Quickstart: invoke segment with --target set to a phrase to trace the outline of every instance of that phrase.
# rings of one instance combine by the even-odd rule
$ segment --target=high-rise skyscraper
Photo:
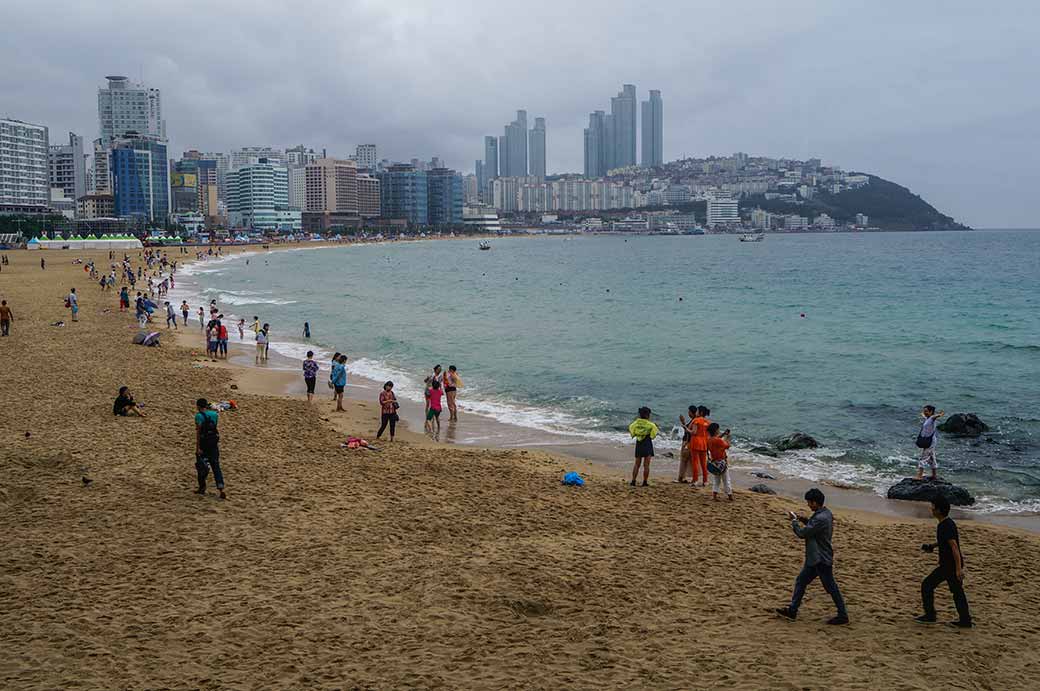
[[[663,165],[663,104],[659,90],[650,90],[648,100],[642,102],[641,106],[642,128],[642,142],[641,165],[645,167],[654,167]]]
[[[0,117],[0,212],[33,213],[42,213],[47,211],[50,200],[49,165],[48,160],[49,142],[48,127]]]
[[[242,227],[268,231],[291,230],[296,231],[302,228],[301,211],[288,207],[288,190],[287,169],[279,162],[262,160],[234,168],[227,173],[227,185],[229,222],[232,227]]]
[[[83,148],[83,137],[69,131],[69,144],[53,144],[49,146],[49,152],[50,188],[62,188],[65,197],[76,200],[85,195],[87,190],[85,158]]]
[[[497,137],[498,167],[498,175],[495,177],[504,177],[509,175],[509,149],[507,137],[505,135]]]
[[[608,140],[606,125],[606,116],[602,109],[589,114],[589,125],[584,131],[584,176],[589,179],[597,179],[604,176],[607,170]]]
[[[441,226],[458,225],[462,223],[462,218],[464,202],[463,178],[453,170],[445,168],[434,168],[427,173],[428,189],[428,221],[430,225]]]
[[[285,150],[285,163],[287,167],[300,166],[304,166],[321,158],[321,154],[307,148],[301,145]]]
[[[170,211],[169,169],[166,144],[150,136],[130,134],[111,140],[109,152],[109,170],[114,198],[114,207],[117,217],[135,216],[153,223],[164,223]]]
[[[637,144],[636,127],[637,123],[636,86],[629,84],[625,84],[617,96],[611,99],[611,120],[613,128],[613,155],[608,168],[617,168],[636,165],[637,160],[636,156]]]
[[[484,141],[484,171],[485,175],[488,180],[493,179],[499,176],[499,142],[497,138],[493,136],[485,136]]]
[[[500,138],[499,157],[500,155],[499,176],[522,177],[528,175],[528,145],[527,112],[523,110],[518,110],[516,119],[504,127],[504,137]],[[502,139],[504,139],[504,151],[502,145]]]
[[[529,135],[530,166],[529,173],[543,182],[546,175],[546,134],[545,119],[541,117],[536,117],[534,126]]]
[[[385,218],[407,220],[412,226],[425,226],[429,221],[428,207],[428,180],[426,171],[416,170],[415,166],[404,164],[395,164],[376,174],[379,182],[381,214]]]
[[[310,213],[358,215],[357,163],[355,161],[323,158],[306,165],[306,186],[304,211]]]
[[[98,102],[99,134],[103,144],[106,148],[114,138],[122,137],[131,132],[165,142],[166,138],[166,124],[162,117],[161,98],[160,90],[129,82],[126,76],[107,76],[107,88],[98,88]]]

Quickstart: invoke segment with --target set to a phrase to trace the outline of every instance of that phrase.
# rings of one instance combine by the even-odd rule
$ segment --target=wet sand
[[[446,445],[408,434],[378,453],[340,449],[345,434],[372,437],[377,418],[372,400],[335,416],[326,393],[315,405],[288,395],[268,372],[206,363],[168,338],[160,349],[130,345],[137,326],[70,261],[90,254],[47,250],[48,270],[40,271],[38,253],[11,252],[12,265],[0,272],[0,293],[16,314],[10,338],[1,339],[0,474],[0,687],[7,689],[684,688],[1034,688],[1039,677],[1040,537],[1005,527],[962,521],[961,536],[968,565],[966,587],[979,626],[971,632],[916,625],[920,580],[936,563],[917,546],[934,538],[934,522],[836,507],[836,574],[850,607],[851,627],[827,627],[832,605],[818,584],[811,585],[798,623],[780,622],[769,610],[786,602],[803,553],[782,514],[801,502],[737,490],[735,502],[711,502],[708,494],[662,480],[645,489],[628,489],[619,472],[590,464],[584,489],[561,487],[559,475],[575,461],[543,451]],[[221,415],[222,458],[230,500],[194,495],[192,402],[198,397],[239,402],[239,411]],[[146,404],[147,419],[115,418],[111,399],[124,383]],[[61,302],[69,284],[80,288],[80,323],[70,324]],[[954,615],[949,595],[940,588],[937,603],[943,621]]]

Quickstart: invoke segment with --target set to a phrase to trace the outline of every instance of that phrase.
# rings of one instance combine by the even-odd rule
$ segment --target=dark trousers
[[[971,622],[971,617],[968,602],[961,583],[953,572],[938,567],[922,581],[921,588],[922,600],[925,614],[931,617],[935,617],[934,594],[936,587],[944,581],[947,583],[953,598],[961,622]]]
[[[9,335],[10,324],[10,320],[0,320],[0,335],[5,336]]]
[[[217,488],[222,490],[225,486],[219,460],[219,447],[216,446],[209,449],[203,449],[202,453],[196,456],[196,468],[199,488],[205,490],[207,477],[210,469],[212,469],[214,479]]]
[[[388,425],[390,429],[390,436],[395,437],[395,432],[397,420],[397,413],[386,414],[388,413],[381,413],[381,424],[377,433],[377,437],[381,436]]]
[[[804,566],[796,579],[794,591],[790,606],[791,612],[797,612],[809,584],[818,577],[825,590],[831,595],[839,615],[847,616],[846,606],[838,586],[834,578],[832,565],[820,563],[812,566]]]

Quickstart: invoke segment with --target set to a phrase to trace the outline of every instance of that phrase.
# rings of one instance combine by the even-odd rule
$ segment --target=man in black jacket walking
[[[960,628],[971,628],[973,624],[966,596],[963,589],[964,562],[960,547],[958,529],[953,519],[949,517],[950,507],[949,501],[940,495],[931,500],[933,516],[939,521],[936,530],[936,542],[922,545],[922,550],[930,553],[939,548],[939,564],[922,582],[921,589],[924,614],[916,618],[917,622],[927,624],[935,623],[937,618],[934,602],[934,592],[937,586],[944,581],[948,584],[959,616],[951,625]]]
[[[776,610],[778,615],[791,621],[795,620],[806,589],[811,582],[819,577],[824,588],[831,596],[837,609],[837,614],[826,622],[832,625],[841,625],[848,624],[849,620],[842,595],[833,575],[833,548],[832,544],[833,522],[833,515],[824,505],[825,499],[824,494],[817,487],[806,491],[805,499],[813,514],[807,518],[788,512],[795,535],[805,541],[805,560],[804,565],[796,580],[794,591],[790,605]]]

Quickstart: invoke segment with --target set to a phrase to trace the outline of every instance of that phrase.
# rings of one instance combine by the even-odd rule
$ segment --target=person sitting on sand
[[[936,412],[934,405],[925,405],[921,413],[922,423],[916,444],[920,451],[920,457],[918,465],[917,480],[923,479],[923,474],[926,469],[930,470],[932,480],[937,480],[937,468],[936,451],[938,436],[936,427],[939,420],[945,415],[944,411]]]
[[[131,415],[135,415],[139,417],[146,417],[140,409],[128,387],[123,385],[119,390],[113,406],[113,414],[126,417]]]
[[[720,434],[720,426],[713,422],[708,427],[709,438],[708,443],[708,451],[710,459],[708,468],[712,475],[712,495],[714,501],[718,501],[718,493],[721,485],[730,501],[733,501],[732,487],[727,456],[727,451],[730,446],[729,439],[731,430],[726,430]]]
[[[199,398],[196,402],[196,413],[194,417],[196,432],[196,465],[198,488],[195,493],[202,495],[206,494],[206,481],[211,468],[220,499],[226,499],[225,485],[220,462],[218,420],[218,411],[210,409],[207,399]]]
[[[431,379],[425,394],[427,405],[426,421],[424,427],[428,433],[433,433],[435,437],[439,436],[440,430],[440,422],[439,417],[442,411],[442,399],[443,393],[440,380],[436,379]]]
[[[839,588],[833,575],[833,548],[832,544],[833,524],[833,515],[824,505],[825,497],[822,491],[817,488],[812,488],[805,493],[805,499],[809,507],[813,511],[812,515],[808,518],[788,512],[794,534],[805,541],[805,558],[803,567],[796,580],[793,596],[789,606],[775,611],[782,618],[794,621],[808,585],[818,577],[825,590],[829,593],[837,609],[837,615],[826,622],[832,625],[843,625],[849,623],[845,603]]]
[[[934,602],[934,591],[939,584],[945,581],[950,589],[959,617],[957,621],[951,622],[952,627],[971,628],[973,624],[966,596],[963,589],[964,569],[964,561],[960,548],[958,528],[950,516],[950,503],[943,495],[937,495],[931,501],[932,516],[938,520],[936,532],[936,542],[922,545],[922,550],[929,553],[939,549],[939,565],[922,581],[921,590],[924,614],[916,618],[917,622],[925,624],[935,623],[937,618]]]
[[[656,424],[650,421],[651,409],[645,406],[638,409],[639,417],[630,424],[629,429],[630,435],[636,440],[635,451],[635,458],[630,485],[635,488],[639,470],[642,465],[642,486],[647,487],[651,461],[654,455],[653,439],[657,436],[659,430]]]
[[[379,400],[381,411],[381,422],[376,437],[378,441],[388,425],[390,433],[389,440],[393,443],[395,436],[396,425],[399,419],[397,411],[399,407],[395,394],[393,392],[393,381],[388,381],[383,384],[383,389],[380,393]]]
[[[335,412],[345,412],[343,405],[343,398],[345,387],[347,383],[347,374],[346,369],[347,355],[340,354],[333,364],[330,380],[333,386],[336,405]]]

